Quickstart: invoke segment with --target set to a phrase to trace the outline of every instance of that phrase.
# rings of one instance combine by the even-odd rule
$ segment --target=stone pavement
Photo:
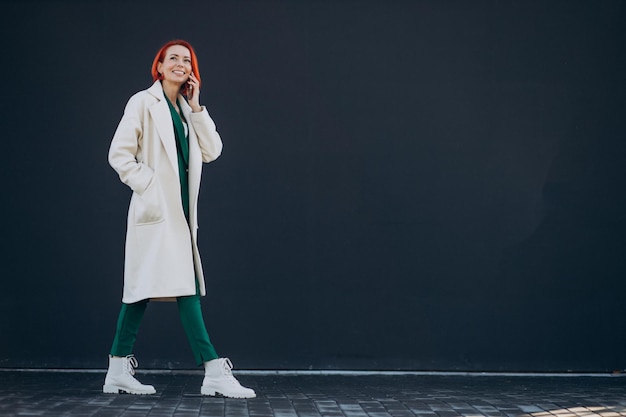
[[[144,383],[155,385],[158,394],[149,396],[101,394],[104,372],[53,372],[0,370],[0,416],[95,416],[102,417],[179,416],[190,417],[194,416],[319,417],[389,417],[524,416],[529,417],[626,416],[626,378],[620,375],[588,376],[502,375],[468,374],[382,374],[332,375],[235,373],[241,383],[257,390],[257,399],[244,400],[204,397],[199,394],[202,377],[201,371],[158,372],[138,371],[138,378]]]

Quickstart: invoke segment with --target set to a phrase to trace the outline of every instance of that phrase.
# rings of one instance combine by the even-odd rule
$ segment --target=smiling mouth
[[[173,71],[174,74],[181,75],[185,75],[185,72],[181,71]]]

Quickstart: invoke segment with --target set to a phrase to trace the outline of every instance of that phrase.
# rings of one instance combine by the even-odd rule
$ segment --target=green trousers
[[[196,361],[199,366],[205,362],[219,357],[216,352],[210,340],[202,315],[198,285],[196,282],[196,295],[181,297],[177,297],[177,304],[181,321]],[[133,349],[138,330],[149,301],[147,299],[131,304],[122,304],[117,324],[116,332],[110,354],[114,356],[127,356],[133,353]]]

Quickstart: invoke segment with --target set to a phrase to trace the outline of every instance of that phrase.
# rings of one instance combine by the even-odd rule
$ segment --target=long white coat
[[[189,125],[189,179],[190,220],[188,225],[182,208],[176,144],[172,119],[160,82],[156,81],[149,89],[137,93],[130,98],[110,145],[108,160],[123,182],[133,190],[128,212],[125,254],[123,303],[131,303],[150,298],[165,298],[192,295],[196,293],[194,277],[198,277],[201,296],[206,294],[203,272],[197,244],[197,205],[203,162],[213,161],[221,154],[222,143],[213,121],[204,107],[201,112],[194,113],[181,95],[179,101],[184,115]]]

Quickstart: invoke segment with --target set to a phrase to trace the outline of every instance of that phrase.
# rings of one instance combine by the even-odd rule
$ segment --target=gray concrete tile
[[[313,376],[309,375],[246,375],[244,384],[257,390],[258,398],[245,400],[205,397],[199,394],[202,374],[188,373],[147,374],[138,376],[142,382],[155,385],[158,394],[149,396],[102,394],[101,390],[104,373],[40,372],[25,372],[0,370],[0,416],[26,416],[163,417],[168,416],[191,417],[203,416],[254,417],[470,417],[478,416],[499,417],[619,417],[626,416],[626,378],[617,377],[475,376],[424,375]]]

